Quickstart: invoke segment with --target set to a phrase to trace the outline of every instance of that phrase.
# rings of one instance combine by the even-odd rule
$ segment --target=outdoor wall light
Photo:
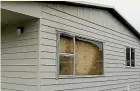
[[[17,29],[17,35],[21,35],[24,31],[24,27],[17,27],[16,31]]]

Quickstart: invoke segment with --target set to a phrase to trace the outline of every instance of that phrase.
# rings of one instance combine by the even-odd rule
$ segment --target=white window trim
[[[84,35],[84,37],[79,36],[81,37],[78,37],[77,35],[65,32],[63,32],[56,30],[57,36],[57,44],[56,51],[57,49],[56,56],[57,54],[56,65],[57,65],[56,68],[57,69],[56,72],[57,70],[56,75],[56,79],[63,78],[86,78],[87,76],[87,78],[91,77],[95,78],[93,77],[105,77],[105,73],[104,66],[105,62],[104,64],[105,57],[104,59],[104,43],[106,42],[99,41],[95,39],[88,39],[88,36],[86,39]],[[79,76],[75,75],[75,68],[76,70],[75,63],[75,39],[76,37],[80,38],[82,39],[82,38],[88,41],[88,42],[91,41],[97,41],[102,43],[102,51],[103,53],[102,55],[103,59],[102,57],[103,69],[103,74],[101,75],[85,75]],[[64,34],[65,36],[65,34],[69,36],[75,38],[73,39],[74,45],[74,62],[73,75],[61,75],[59,74],[60,66],[60,62],[59,58],[60,54],[60,44],[59,46],[60,42],[60,34]]]

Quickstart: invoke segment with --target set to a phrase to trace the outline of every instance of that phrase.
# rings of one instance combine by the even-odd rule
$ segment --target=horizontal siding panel
[[[114,85],[109,88],[111,89],[106,89],[105,90],[103,85],[102,87],[104,88],[95,87],[90,86],[92,87],[79,88],[75,89],[69,89],[64,91],[83,91],[88,90],[89,91],[93,91],[93,89],[99,91],[97,90],[101,91],[121,91],[125,90],[124,87],[126,86],[122,85],[124,86],[119,86],[115,85],[114,87]],[[104,90],[102,90],[102,89],[103,89]]]
[[[35,73],[31,72],[12,72],[8,71],[10,72],[2,72],[1,76],[4,77],[10,77],[13,78],[11,77],[20,78],[37,78],[37,73],[33,72]]]
[[[42,45],[40,45],[40,50],[43,51],[52,52],[56,52],[56,47],[52,46]]]
[[[5,88],[4,90],[1,91],[5,91],[7,87],[7,89],[12,89],[9,91],[25,91],[26,88],[26,91],[34,91],[38,88],[35,86],[30,86],[24,85],[12,84],[6,83],[2,83],[2,87]]]
[[[36,91],[37,87],[35,86],[21,85],[16,84],[2,83],[2,88],[5,88],[6,90],[6,88],[15,90],[16,91],[25,91],[26,88],[26,91]],[[3,90],[2,89],[2,91],[3,91]],[[5,90],[4,89],[4,91],[5,91]]]
[[[125,62],[125,60],[112,59],[108,58],[107,60],[107,57],[104,61],[108,63],[111,63],[116,64],[114,63],[118,64],[116,63],[120,64],[124,64]]]
[[[40,44],[43,45],[45,45],[56,46],[56,41],[54,40],[47,39],[41,38],[40,40]]]
[[[125,56],[122,56],[112,55],[108,54],[110,55],[105,55],[104,58],[107,59],[116,59],[121,60],[125,60]]]
[[[27,39],[29,40],[24,40],[13,42],[2,43],[1,48],[15,47],[22,46],[35,45],[37,45],[38,41],[37,39]]]
[[[54,72],[41,72],[40,75],[41,80],[43,78],[56,78],[56,73]]]
[[[65,88],[63,87],[62,89],[61,86],[58,85],[58,86],[55,86],[55,88],[52,88],[50,85],[49,87],[42,87],[42,90],[41,91],[45,91],[44,89],[54,90],[57,91],[58,89],[55,89],[55,88],[59,88],[59,90],[62,90],[62,91],[93,91],[94,90],[94,91],[110,91],[110,90],[106,90],[106,88],[110,88],[112,89],[115,88],[115,87],[118,88],[117,90],[112,90],[112,91],[121,91],[123,88],[121,88],[122,86],[115,85],[115,86],[113,85],[110,86],[110,87],[107,86],[102,86],[102,88],[99,87],[96,87],[96,86],[90,86],[90,85],[88,87],[84,87],[81,85],[81,87],[77,87],[77,88]],[[126,85],[123,85],[123,87]],[[120,89],[118,90],[118,89]],[[68,87],[68,86],[67,86]],[[70,86],[71,87],[71,86]],[[61,89],[60,88],[61,88]],[[64,89],[63,89],[64,88]]]
[[[13,89],[1,88],[2,91],[15,91],[17,90]]]
[[[36,72],[37,70],[37,66],[19,66],[21,65],[16,66],[12,66],[8,65],[10,66],[3,66],[1,67],[1,71],[31,71]]]
[[[140,83],[136,83],[138,84],[133,85],[135,84],[131,85],[131,89],[135,89],[140,88]]]
[[[105,61],[104,65],[105,69],[106,67],[110,67],[119,68],[117,67],[121,68],[124,68],[125,66],[125,64],[119,64],[115,63],[117,64],[107,63]]]
[[[37,58],[37,52],[29,52],[25,53],[20,53],[8,54],[4,54],[2,55],[2,59],[14,59],[27,58]]]
[[[56,40],[56,35],[49,33],[45,32],[41,32],[40,34],[42,38],[44,38]]]
[[[104,55],[112,55],[110,54],[115,55],[126,57],[125,56],[125,52],[121,52],[115,51],[108,49],[110,50],[104,50]]]
[[[45,58],[45,59],[47,58],[50,59],[48,58],[52,59],[56,59],[56,53],[43,52],[40,53],[40,58]]]
[[[41,25],[41,32],[51,33],[52,34],[56,34],[56,32],[55,28],[52,28],[47,26]]]
[[[4,83],[11,83],[16,84],[27,85],[31,86],[30,85],[32,86],[33,84],[35,86],[37,82],[37,80],[35,79],[27,79],[23,78],[25,79],[21,78],[11,78],[1,77],[1,81]]]
[[[134,88],[136,89],[132,89],[131,91],[139,91],[140,88]]]
[[[137,67],[138,68],[134,67],[136,68],[129,68],[125,67],[121,68],[117,67],[106,67],[105,70],[105,72],[117,72],[122,71],[126,71],[130,72],[128,71],[133,72],[131,71],[139,72],[139,68]]]
[[[40,64],[43,65],[56,65],[56,60],[54,59],[40,59]]]
[[[56,72],[56,66],[45,66],[41,65],[40,68],[41,72]]]
[[[119,77],[124,76],[133,76],[131,75],[135,76],[134,75],[138,76],[139,74],[139,72],[114,72],[112,73],[106,72],[106,74],[104,75],[109,76],[121,76]]]
[[[62,84],[56,85],[42,86],[43,88],[41,89],[54,90],[59,90],[74,89],[78,89],[82,88],[80,89],[91,87],[97,87],[101,89],[99,90],[109,89],[107,88],[112,88],[113,85],[113,87],[118,86],[125,86],[123,84],[127,85],[130,84],[132,84],[130,83],[136,81],[136,79],[129,79],[131,80],[127,81],[127,83],[124,83],[125,80],[108,81],[108,83],[106,82],[99,82],[85,83],[79,83],[73,84],[75,83],[71,84],[66,84],[60,85]],[[102,86],[102,88],[99,87]]]
[[[16,60],[1,60],[1,65],[20,65],[18,66],[23,65],[37,65],[38,60],[36,59],[21,59],[23,60],[19,59],[14,59]]]
[[[113,46],[119,48],[126,48],[122,45],[121,45],[111,42],[107,42],[103,45],[109,46]]]
[[[1,49],[2,53],[1,51],[2,54],[7,53],[13,53],[20,52],[24,52],[37,51],[37,47],[38,49],[37,45],[32,45],[28,46],[24,46],[18,47],[7,48]]]

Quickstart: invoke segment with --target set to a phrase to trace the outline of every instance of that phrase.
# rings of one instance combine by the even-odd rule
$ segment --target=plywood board
[[[60,56],[60,73],[58,74],[63,75],[72,75],[73,73],[73,65],[72,61],[73,63],[73,58],[71,57]]]
[[[60,52],[63,53],[61,52],[66,53],[73,53],[73,39],[69,37],[65,36],[62,36],[61,34],[60,39]]]
[[[76,75],[98,75],[102,74],[102,64],[101,60],[98,59],[103,59],[99,57],[101,57],[101,53],[98,47],[99,46],[97,46],[92,43],[79,40],[76,40]]]

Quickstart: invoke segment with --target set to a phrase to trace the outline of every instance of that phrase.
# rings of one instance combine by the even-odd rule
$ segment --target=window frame
[[[136,49],[131,47],[126,46],[125,51],[125,60],[126,60],[125,64],[126,62],[125,67],[128,68],[135,68],[136,66],[136,56],[135,52],[136,54]],[[130,66],[127,66],[127,61],[128,61],[126,57],[127,57],[127,54],[126,49],[129,48],[130,50],[130,54],[129,52],[130,57]],[[134,49],[134,61],[133,59],[134,63],[134,66],[131,65],[132,64],[131,55],[131,50]]]
[[[63,32],[56,30],[57,35],[57,39],[56,44],[57,42],[56,48],[57,52],[56,53],[57,56],[56,61],[57,65],[56,63],[57,67],[56,68],[57,70],[56,75],[56,79],[61,78],[77,78],[78,76],[78,78],[82,77],[80,78],[87,77],[105,77],[104,62],[104,44],[105,42],[100,41],[96,39],[91,39],[86,36],[83,37],[82,35],[82,37],[78,35],[70,33],[64,32]],[[79,75],[75,75],[76,68],[75,59],[75,41],[76,37],[82,39],[84,39],[84,41],[91,42],[92,41],[96,41],[102,43],[102,64],[103,66],[102,65],[103,74],[101,75],[81,75],[83,76]],[[73,55],[74,53],[73,59],[74,57],[73,64],[73,68],[74,66],[73,71],[73,75],[61,75],[59,74],[60,70],[60,58],[59,60],[60,54],[60,36],[61,34],[65,35],[69,37],[73,37],[74,48],[74,52]]]

